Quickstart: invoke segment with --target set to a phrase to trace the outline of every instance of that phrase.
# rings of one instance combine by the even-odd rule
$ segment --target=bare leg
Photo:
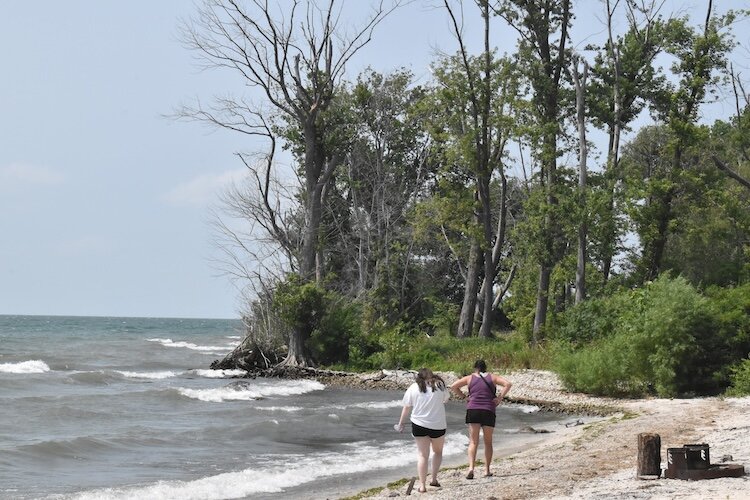
[[[484,443],[485,463],[485,475],[490,475],[490,465],[492,460],[493,454],[493,438],[494,428],[487,426],[482,426],[482,431]]]
[[[419,491],[423,492],[426,491],[426,483],[427,469],[430,447],[430,438],[425,436],[426,437],[415,437],[418,454],[418,475],[420,484]]]
[[[442,456],[445,438],[444,434],[443,436],[431,440],[432,450],[433,454],[431,468],[431,474],[432,476],[431,485],[435,486],[439,484],[437,478],[440,467],[442,460]]]
[[[469,440],[468,453],[469,469],[469,473],[473,473],[475,465],[477,451],[481,426],[480,424],[471,423],[468,424],[469,428]]]

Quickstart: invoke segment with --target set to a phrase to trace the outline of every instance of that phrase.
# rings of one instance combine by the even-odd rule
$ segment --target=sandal
[[[466,479],[470,479],[468,480],[474,479],[474,471],[472,470],[473,471],[469,471],[466,477]]]
[[[430,486],[440,488],[441,486],[437,480],[436,480],[434,481],[433,481],[429,484]]]
[[[427,491],[427,489],[422,489],[420,486],[417,491],[419,493],[426,493]]]
[[[493,473],[491,472],[484,474],[484,477],[492,477],[493,475]]]

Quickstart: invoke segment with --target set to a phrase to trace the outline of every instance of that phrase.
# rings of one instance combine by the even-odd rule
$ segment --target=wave
[[[255,384],[243,381],[220,388],[202,389],[176,388],[181,395],[191,398],[207,402],[242,401],[254,400],[260,398],[272,396],[283,396],[298,395],[318,390],[322,390],[326,387],[319,382],[308,380],[298,380],[282,385]]]
[[[292,413],[290,412],[296,412],[304,410],[305,408],[297,406],[259,406],[254,409],[265,411],[273,411],[271,412],[280,411]]]
[[[326,408],[342,410],[352,408],[375,409],[386,409],[400,407],[403,405],[402,400],[393,400],[391,401],[384,401],[368,402],[356,403],[344,405],[336,405],[326,406]]]
[[[528,414],[537,412],[541,411],[539,406],[523,404],[512,404],[507,406],[507,408],[513,410],[518,410],[524,413]]]
[[[394,400],[392,401],[383,401],[367,402],[339,405],[325,405],[314,408],[316,410],[322,411],[339,410],[344,410],[353,408],[372,409],[381,409],[398,408],[402,407],[402,400]],[[295,406],[256,406],[255,409],[263,411],[272,411],[295,412],[305,410],[310,408]],[[329,414],[329,417],[338,418],[338,415],[334,414]]]
[[[17,452],[18,453],[32,457],[55,458],[77,458],[101,451],[118,447],[115,443],[104,439],[93,437],[77,437],[77,438],[66,440],[50,440],[28,445],[18,447]]]
[[[126,378],[145,379],[165,379],[175,377],[179,375],[180,373],[172,371],[141,372],[126,371],[114,371]]]
[[[155,342],[167,347],[172,347],[185,348],[203,352],[230,351],[235,347],[233,345],[229,346],[225,345],[221,346],[210,346],[198,345],[190,342],[182,341],[178,341],[176,342],[168,338],[152,338],[150,339],[145,339],[149,342]]]
[[[40,360],[31,360],[15,363],[4,363],[0,364],[0,372],[3,373],[26,374],[45,373],[50,371],[49,366],[44,362]]]
[[[223,369],[219,370],[207,369],[196,369],[190,371],[201,377],[210,378],[225,378],[241,376],[245,376],[248,372],[244,370],[238,369]]]
[[[348,450],[342,453],[331,452],[293,455],[286,456],[286,464],[272,467],[248,468],[240,471],[224,473],[190,481],[162,481],[144,486],[100,489],[80,493],[70,497],[79,500],[126,500],[147,498],[155,500],[178,498],[190,500],[216,500],[241,498],[264,493],[280,493],[288,489],[323,478],[342,475],[368,473],[378,469],[401,467],[415,463],[413,440],[404,438],[390,441],[377,446],[367,442],[353,443],[347,446]],[[447,435],[444,455],[464,454],[468,440],[462,432]],[[263,457],[256,457],[256,463],[262,463]]]
[[[117,377],[114,373],[100,370],[96,371],[72,371],[68,376],[69,378],[78,383],[93,385],[108,385],[112,382],[117,381],[121,377]]]

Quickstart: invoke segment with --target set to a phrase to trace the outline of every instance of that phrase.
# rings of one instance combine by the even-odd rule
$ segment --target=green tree
[[[592,80],[589,91],[590,98],[588,105],[592,123],[605,131],[608,137],[604,175],[603,205],[597,211],[597,224],[592,226],[595,232],[593,238],[596,243],[594,255],[605,282],[610,278],[613,257],[619,250],[624,227],[619,222],[618,187],[623,176],[619,166],[622,134],[641,112],[664,77],[660,75],[654,62],[661,52],[667,23],[657,13],[659,9],[656,4],[639,3],[634,0],[626,0],[624,4],[628,28],[624,34],[618,36],[614,32],[615,16],[621,3],[606,0],[607,41],[600,47],[592,47],[598,50],[592,70]]]
[[[642,233],[641,242],[643,249],[640,267],[642,279],[649,280],[655,278],[663,268],[665,250],[675,217],[674,203],[684,178],[684,157],[689,146],[700,142],[703,131],[696,124],[700,107],[720,76],[717,72],[725,67],[726,55],[732,44],[729,35],[724,30],[735,17],[731,11],[723,16],[714,16],[710,0],[705,22],[701,32],[689,26],[687,19],[676,19],[669,22],[665,32],[665,52],[675,58],[671,70],[676,82],[665,79],[656,94],[652,106],[657,115],[666,125],[669,131],[668,151],[669,165],[664,176],[652,179],[655,188],[647,201],[650,227]]]
[[[528,128],[535,154],[541,170],[539,178],[544,194],[540,234],[541,249],[538,262],[539,273],[532,335],[535,344],[540,340],[547,319],[551,275],[555,264],[561,256],[561,239],[558,233],[558,224],[560,216],[558,212],[559,184],[557,164],[560,151],[558,140],[561,133],[560,121],[564,106],[563,78],[570,61],[568,30],[572,19],[571,4],[570,0],[505,0],[499,3],[497,12],[518,31],[520,36],[518,57],[521,70],[526,74],[532,91],[530,113],[532,122]]]
[[[513,121],[510,116],[518,96],[518,80],[514,67],[508,59],[497,58],[490,44],[492,11],[489,0],[478,0],[474,2],[483,21],[483,51],[477,56],[469,55],[465,35],[462,30],[463,18],[448,0],[442,2],[448,14],[458,46],[457,55],[443,59],[432,67],[437,83],[433,137],[446,148],[447,168],[459,168],[466,177],[473,199],[473,216],[467,223],[466,231],[470,244],[465,273],[464,295],[458,324],[457,337],[469,337],[473,332],[477,310],[481,318],[480,335],[490,338],[495,300],[494,286],[500,259],[505,250],[507,219],[507,180],[504,163],[506,143],[513,133]],[[493,178],[498,178],[500,187],[497,224],[493,224],[495,211],[492,186]]]

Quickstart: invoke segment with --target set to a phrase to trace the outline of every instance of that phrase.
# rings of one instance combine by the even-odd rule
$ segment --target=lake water
[[[392,431],[400,413],[401,392],[352,390],[325,386],[315,381],[252,379],[240,389],[233,387],[235,372],[208,370],[210,363],[231,351],[241,341],[240,321],[191,319],[0,316],[0,499],[229,499],[334,498],[416,473],[415,447],[409,434]],[[496,452],[536,440],[536,436],[516,433],[521,426],[554,426],[562,417],[538,412],[533,407],[501,406],[495,437]],[[445,463],[463,463],[468,442],[463,422],[464,404],[449,401]]]

